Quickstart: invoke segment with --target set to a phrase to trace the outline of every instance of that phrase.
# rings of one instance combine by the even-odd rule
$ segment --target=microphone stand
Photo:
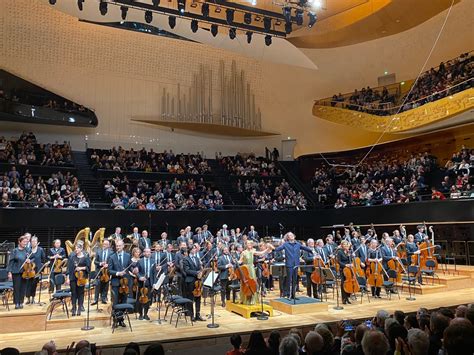
[[[89,288],[87,306],[87,310],[86,317],[84,325],[81,329],[81,330],[86,331],[92,330],[96,327],[90,325],[90,308],[91,288],[91,281],[90,274],[91,274],[89,271]],[[103,269],[102,267],[92,281],[95,282],[101,273]]]
[[[331,268],[329,268],[333,274],[334,276],[336,292],[336,301],[337,303],[335,307],[332,308],[335,310],[341,310],[345,308],[341,306],[339,302],[339,294],[338,279],[337,272],[335,275]],[[342,281],[339,277],[340,283],[341,285],[342,283]]]
[[[264,311],[264,302],[263,304],[264,292],[263,273],[261,273],[260,282],[260,297],[261,311],[258,317],[257,316],[257,320],[268,320],[268,317]]]
[[[214,271],[212,268],[211,272],[211,276],[212,284],[210,289],[211,303],[211,323],[207,324],[207,328],[218,328],[220,324],[215,323],[215,298],[214,281],[215,283],[214,275]],[[211,259],[211,265],[216,262],[215,260]]]

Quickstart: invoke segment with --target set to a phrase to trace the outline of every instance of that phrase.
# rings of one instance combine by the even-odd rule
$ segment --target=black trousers
[[[310,297],[318,298],[318,285],[312,282],[311,277],[311,273],[306,272],[306,282],[307,296]]]
[[[112,286],[112,301],[113,305],[126,303],[127,301],[128,294],[121,294],[119,291],[119,286]]]
[[[193,302],[188,305],[188,311],[189,316],[196,316],[196,317],[200,315],[201,297],[194,297],[193,292],[195,285],[194,281],[192,282],[186,282],[185,285],[185,297],[193,301]],[[194,310],[193,308],[193,303],[195,308]]]
[[[95,288],[95,299],[96,303],[99,299],[99,295],[100,295],[100,299],[105,302],[107,301],[107,296],[109,289],[109,282],[103,282],[99,280],[97,280],[97,285]]]
[[[52,292],[57,292],[61,290],[61,285],[55,285],[55,279],[56,275],[58,275],[62,273],[58,273],[52,272],[51,274],[50,281],[49,290],[52,294]]]
[[[230,283],[228,279],[222,279],[220,280],[221,292],[220,290],[221,298],[221,302],[224,303],[225,303],[226,300],[230,300],[230,293],[231,291],[229,287]]]
[[[296,294],[296,290],[298,287],[298,281],[297,268],[289,267],[285,266],[286,272],[286,294],[292,298],[294,299]]]
[[[84,302],[84,293],[85,287],[83,286],[79,286],[77,285],[77,281],[72,281],[70,285],[71,289],[72,310],[75,311],[76,309],[80,310],[82,306],[83,308]]]
[[[26,297],[32,297],[34,300],[34,298],[36,295],[37,286],[39,282],[39,278],[37,277],[35,277],[27,280],[26,291]]]
[[[14,303],[15,305],[19,305],[24,303],[25,293],[26,295],[27,280],[22,278],[22,277],[20,273],[18,274],[12,274],[13,288],[13,295]]]
[[[371,286],[371,290],[372,296],[380,296],[381,288],[382,287],[375,287]]]

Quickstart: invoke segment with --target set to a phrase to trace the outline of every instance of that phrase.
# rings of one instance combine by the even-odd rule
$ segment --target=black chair
[[[397,287],[396,286],[397,275],[397,271],[392,269],[387,269],[388,280],[384,280],[383,285],[384,289],[386,290],[387,296],[390,300],[391,298],[392,293],[397,293],[397,294],[400,300],[400,295]]]
[[[188,305],[193,303],[193,301],[189,299],[185,298],[180,298],[175,300],[176,306],[177,306],[177,310],[171,314],[170,321],[170,325],[172,322],[173,314],[177,315],[175,326],[175,328],[177,328],[178,322],[182,315],[184,318],[187,324],[187,318],[189,317],[191,321],[191,325],[193,325],[193,321],[192,317],[193,316],[188,313]]]
[[[115,330],[120,322],[124,322],[126,318],[131,332],[133,331],[132,328],[130,320],[129,315],[130,312],[134,312],[134,307],[132,304],[126,303],[122,303],[124,304],[117,304],[112,307],[112,311],[111,315],[112,321],[112,332],[113,334]]]
[[[229,289],[231,290],[232,294],[232,302],[236,304],[237,292],[240,292],[240,283],[236,283],[236,284],[233,283],[229,285]]]
[[[434,260],[429,260],[426,260],[426,268],[421,269],[421,274],[425,276],[433,278],[432,279],[432,285],[434,285],[434,281],[436,277],[438,280],[438,284],[440,284],[440,280],[438,275],[435,272],[436,264]]]
[[[8,281],[8,271],[5,269],[0,269],[0,297],[4,306],[6,307],[7,311],[9,311],[10,310],[9,305],[9,298],[13,291],[13,283],[12,281]]]
[[[415,287],[416,283],[418,279],[419,269],[419,267],[415,265],[411,265],[407,267],[407,274],[403,279],[403,284],[407,284],[408,286],[409,292],[411,295],[412,291],[411,287]]]
[[[361,305],[362,303],[364,294],[365,295],[367,295],[368,302],[370,303],[369,291],[368,289],[367,282],[366,278],[358,276],[357,277],[357,281],[359,285],[360,289],[361,296]],[[327,299],[326,300],[327,302]]]
[[[50,304],[48,307],[47,315],[48,313],[48,319],[51,319],[53,313],[55,309],[58,305],[62,305],[63,311],[65,311],[68,319],[69,317],[68,307],[66,301],[71,298],[71,294],[70,289],[61,289],[60,291],[53,293]],[[64,284],[66,279],[64,274],[59,274],[55,276],[55,285],[58,285],[59,288]]]

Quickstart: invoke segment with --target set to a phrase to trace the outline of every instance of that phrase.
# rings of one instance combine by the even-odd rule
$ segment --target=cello
[[[357,277],[351,263],[351,266],[345,266],[343,270],[344,278],[343,288],[346,293],[351,294],[359,292],[360,288],[360,286],[357,280]],[[349,253],[349,257],[351,257],[350,255]]]
[[[235,273],[240,283],[242,293],[247,297],[250,297],[254,295],[257,291],[257,281],[254,279],[250,277],[249,269],[247,265],[244,265],[240,266],[238,262],[239,261],[234,260],[236,266]]]
[[[317,256],[314,260],[314,265],[315,269],[314,270],[311,274],[311,281],[315,284],[320,284],[325,283],[326,279],[325,280],[325,276],[322,271],[322,268],[326,267],[321,257]]]

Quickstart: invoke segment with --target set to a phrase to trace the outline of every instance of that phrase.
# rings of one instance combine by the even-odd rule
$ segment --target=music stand
[[[333,270],[330,268],[324,268],[323,271],[325,275],[330,281],[334,281],[334,286],[336,289],[336,301],[337,303],[335,307],[332,308],[335,310],[340,310],[345,309],[340,305],[339,301],[339,297],[338,278],[336,274],[334,274]],[[342,282],[342,281],[343,280],[339,281]]]
[[[214,284],[215,282],[218,278],[219,273],[212,270],[211,270],[207,276],[206,275],[205,279],[203,283],[203,286],[208,287],[210,290],[211,304],[211,318],[212,320],[210,324],[206,324],[208,328],[218,328],[219,324],[215,323],[215,300],[214,296],[215,296]]]
[[[157,299],[158,307],[158,318],[157,323],[161,325],[161,298],[159,297],[161,292],[161,288],[166,277],[166,276],[163,272],[159,277],[157,281],[153,286],[153,288],[158,294],[158,299]],[[159,302],[158,300],[159,299],[160,299]]]

